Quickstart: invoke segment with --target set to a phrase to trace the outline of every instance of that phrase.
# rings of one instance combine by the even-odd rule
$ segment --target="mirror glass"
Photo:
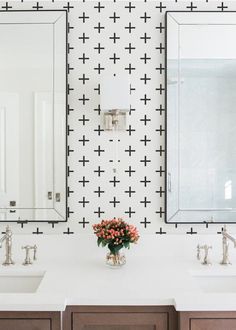
[[[42,11],[38,12],[28,11],[0,12],[0,221],[66,221],[66,55],[66,11]]]
[[[236,31],[236,13],[198,12],[193,13],[185,12],[168,12],[166,16],[167,36],[167,66],[166,85],[167,89],[166,100],[167,108],[166,117],[167,121],[166,190],[166,221],[176,223],[189,223],[236,222],[236,92],[236,45],[235,41]]]

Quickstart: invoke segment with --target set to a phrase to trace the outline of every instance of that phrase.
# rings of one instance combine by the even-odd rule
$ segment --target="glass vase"
[[[124,253],[121,250],[115,253],[113,253],[110,251],[108,252],[106,256],[106,264],[111,267],[114,268],[118,268],[126,264],[126,258]]]

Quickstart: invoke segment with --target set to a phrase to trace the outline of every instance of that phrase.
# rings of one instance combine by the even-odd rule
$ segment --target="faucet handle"
[[[33,256],[33,260],[37,260],[36,259],[37,246],[35,244],[34,246],[26,245],[27,246],[22,246],[22,249],[25,249],[26,253],[25,259],[23,263],[23,265],[28,265],[32,264],[32,262],[30,256],[30,250],[33,250],[34,252]]]
[[[209,249],[212,249],[212,246],[210,246],[206,244],[205,244],[201,246],[198,243],[197,248],[197,259],[200,260],[200,253],[201,249],[204,250],[205,253],[204,256],[202,264],[205,265],[211,265],[211,263],[208,259]]]

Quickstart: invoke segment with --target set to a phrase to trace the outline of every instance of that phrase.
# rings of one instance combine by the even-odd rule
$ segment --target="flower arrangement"
[[[103,220],[98,224],[94,224],[93,227],[94,232],[97,237],[97,242],[98,246],[102,245],[103,247],[108,246],[109,250],[110,250],[111,254],[116,255],[118,254],[120,249],[124,247],[125,248],[130,248],[130,243],[137,243],[138,239],[139,239],[139,235],[138,231],[136,227],[127,223],[121,218],[115,218],[111,220]]]

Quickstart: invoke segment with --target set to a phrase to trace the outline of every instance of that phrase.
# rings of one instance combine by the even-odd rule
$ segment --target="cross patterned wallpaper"
[[[69,22],[68,27],[68,97],[69,101],[68,114],[68,205],[69,219],[67,223],[51,224],[14,224],[14,231],[22,233],[47,234],[55,234],[92,233],[91,225],[103,218],[115,217],[123,217],[128,221],[138,226],[141,233],[155,234],[160,235],[174,233],[193,235],[197,233],[218,233],[221,229],[221,225],[170,225],[164,223],[164,197],[165,193],[164,176],[165,145],[164,141],[165,127],[164,119],[165,107],[164,97],[165,93],[164,86],[165,68],[164,64],[165,48],[165,30],[164,15],[166,10],[212,10],[216,11],[236,10],[236,1],[184,1],[180,0],[164,1],[122,1],[118,0],[102,1],[42,1],[36,2],[24,0],[6,2],[0,1],[1,10],[18,10],[67,9]],[[131,104],[126,131],[115,133],[103,131],[103,123],[100,111],[100,81],[102,74],[120,74],[125,72],[129,74],[131,85]],[[116,168],[115,174],[112,168]]]

